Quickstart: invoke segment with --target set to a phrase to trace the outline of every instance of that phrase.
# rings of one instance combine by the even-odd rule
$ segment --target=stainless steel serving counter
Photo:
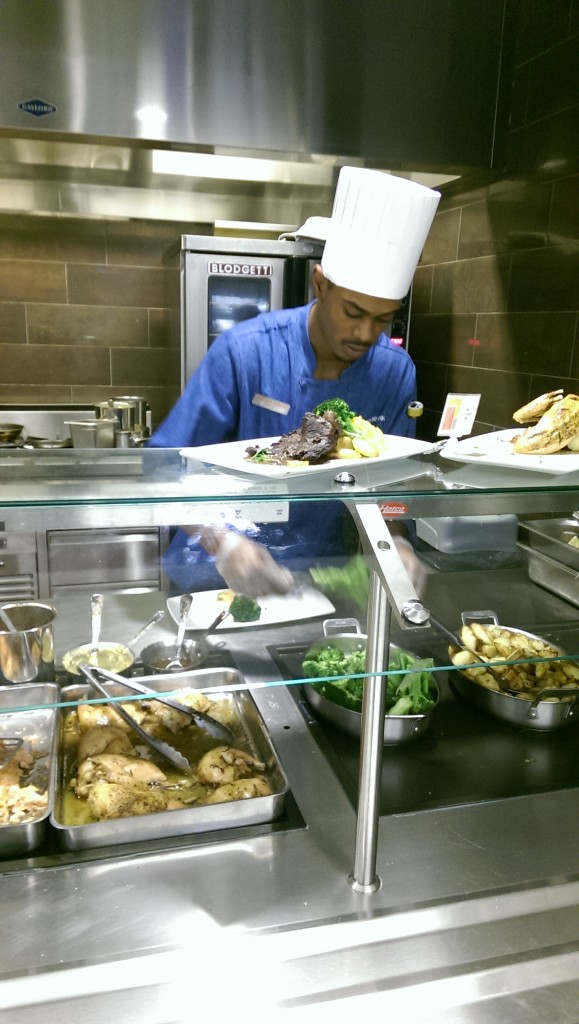
[[[223,1021],[232,1012],[239,1019],[282,1019],[290,1012],[300,1020],[350,1021],[353,1013],[398,1024],[575,1024],[579,1018],[579,789],[573,788],[380,817],[377,870],[382,884],[375,894],[356,893],[350,885],[356,823],[354,806],[309,726],[294,689],[286,685],[270,656],[271,645],[307,643],[320,634],[320,622],[224,634],[238,669],[244,672],[291,783],[292,808],[286,820],[275,825],[216,834],[70,855],[48,855],[2,865],[0,1018],[4,1024],[47,1024],[58,1021],[157,1024],[194,1021],[207,1007]],[[494,586],[506,615],[509,592],[527,626],[543,621],[574,623],[577,611],[508,570],[510,586]],[[165,600],[159,593],[111,598],[103,632],[112,639],[125,639]],[[474,579],[432,576],[431,593],[443,618]],[[63,605],[59,638],[60,655],[79,628]],[[167,618],[147,636],[147,643],[176,631]],[[480,584],[477,596],[490,599]]]

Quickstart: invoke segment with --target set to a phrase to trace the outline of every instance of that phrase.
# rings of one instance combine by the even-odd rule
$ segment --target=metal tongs
[[[201,723],[203,727],[221,741],[232,743],[234,739],[232,731],[212,716],[164,694],[133,679],[129,680],[116,674],[112,671],[98,668],[97,672],[104,677],[105,681],[117,683],[143,696],[153,697],[157,702],[165,705],[185,715],[197,723]]]
[[[145,743],[179,769],[189,773],[193,770],[184,756],[169,744],[150,735],[129,713],[117,699],[113,699],[103,682],[114,683],[142,696],[149,696],[183,714],[202,725],[222,742],[231,743],[234,738],[231,731],[211,716],[163,695],[132,680],[131,681],[108,670],[97,668],[83,664],[78,667],[92,687],[102,696],[109,699],[110,705]]]
[[[86,664],[80,664],[79,669],[93,689],[108,700],[109,705],[149,747],[179,770],[188,774],[192,773],[193,769],[185,757],[169,744],[152,736],[127,712],[118,699],[114,699],[103,684],[96,677],[97,672],[101,674],[104,670],[95,669]],[[114,681],[126,685],[126,681],[121,677],[115,677]]]

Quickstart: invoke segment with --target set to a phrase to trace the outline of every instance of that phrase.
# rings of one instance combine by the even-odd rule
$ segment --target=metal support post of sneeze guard
[[[363,550],[371,569],[371,579],[367,629],[366,672],[372,676],[364,690],[362,714],[359,785],[354,866],[348,881],[356,892],[370,893],[380,889],[381,881],[376,872],[377,849],[379,822],[379,802],[384,734],[384,714],[386,690],[386,679],[383,674],[388,668],[392,611],[402,626],[410,622],[402,610],[410,605],[422,610],[421,605],[378,506],[373,504],[354,504],[352,511],[358,529]],[[416,625],[428,620],[428,611],[417,618]]]

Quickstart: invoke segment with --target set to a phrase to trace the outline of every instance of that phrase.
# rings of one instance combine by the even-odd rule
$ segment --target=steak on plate
[[[283,435],[266,450],[263,461],[282,465],[290,461],[306,461],[314,464],[322,462],[329,457],[343,431],[339,422],[333,412],[327,410],[321,417],[310,412],[306,413],[299,428],[289,433]],[[246,454],[250,458],[262,449],[249,447]]]

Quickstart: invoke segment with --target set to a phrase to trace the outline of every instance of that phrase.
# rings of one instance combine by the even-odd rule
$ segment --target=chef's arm
[[[291,572],[276,562],[264,545],[249,540],[244,534],[227,528],[210,525],[185,526],[184,529],[190,534],[196,536],[206,552],[215,558],[216,568],[230,589],[238,593],[254,599],[267,594],[287,594],[293,589],[295,582]]]

